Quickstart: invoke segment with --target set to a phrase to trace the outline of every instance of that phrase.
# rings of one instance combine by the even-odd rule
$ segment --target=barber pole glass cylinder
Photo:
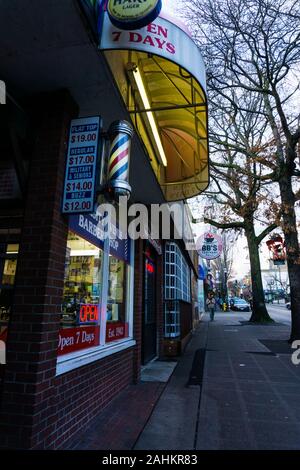
[[[116,121],[111,124],[108,132],[110,139],[110,147],[108,169],[108,192],[113,198],[117,198],[121,196],[126,196],[129,198],[131,192],[131,188],[128,182],[129,176],[131,142],[134,132],[132,127],[128,121]]]

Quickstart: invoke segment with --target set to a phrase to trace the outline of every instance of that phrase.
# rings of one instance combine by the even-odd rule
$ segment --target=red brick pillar
[[[40,95],[32,107],[34,111],[36,140],[32,155],[18,261],[14,302],[7,344],[7,362],[4,378],[1,412],[0,446],[11,448],[45,448],[53,439],[55,432],[56,411],[53,396],[53,379],[56,373],[56,367],[59,321],[62,298],[67,233],[68,229],[66,220],[61,214],[61,202],[68,131],[71,119],[77,116],[77,107],[67,91]]]

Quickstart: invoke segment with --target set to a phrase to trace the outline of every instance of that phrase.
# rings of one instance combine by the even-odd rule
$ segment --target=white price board
[[[62,212],[66,214],[87,213],[93,212],[98,161],[99,138],[99,134],[101,130],[101,118],[98,116],[71,120],[66,166],[63,197]]]

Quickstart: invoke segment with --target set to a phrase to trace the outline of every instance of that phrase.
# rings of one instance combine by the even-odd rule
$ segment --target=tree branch
[[[204,217],[204,222],[208,224],[212,225],[218,228],[226,230],[227,229],[239,229],[244,228],[244,223],[242,222],[237,222],[223,223],[217,222],[211,219]]]
[[[264,230],[263,231],[261,234],[256,237],[257,243],[259,245],[265,237],[275,229],[279,226],[277,225],[279,224],[273,223]]]

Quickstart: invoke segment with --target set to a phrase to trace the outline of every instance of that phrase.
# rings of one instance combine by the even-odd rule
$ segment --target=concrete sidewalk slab
[[[157,360],[148,364],[142,368],[141,373],[141,381],[146,382],[162,382],[167,383],[178,363],[174,361],[161,361]]]
[[[215,322],[209,323],[206,316],[193,338],[167,385],[135,447],[142,450],[170,449],[203,450],[234,449],[241,450],[270,449],[300,449],[300,367],[292,364],[291,357],[286,348],[278,349],[278,341],[285,342],[289,335],[289,325],[256,325],[239,322],[248,320],[248,316],[229,313],[216,313]],[[191,373],[202,378],[189,387]],[[204,363],[201,365],[199,350],[204,351]],[[204,370],[197,370],[197,365]]]

